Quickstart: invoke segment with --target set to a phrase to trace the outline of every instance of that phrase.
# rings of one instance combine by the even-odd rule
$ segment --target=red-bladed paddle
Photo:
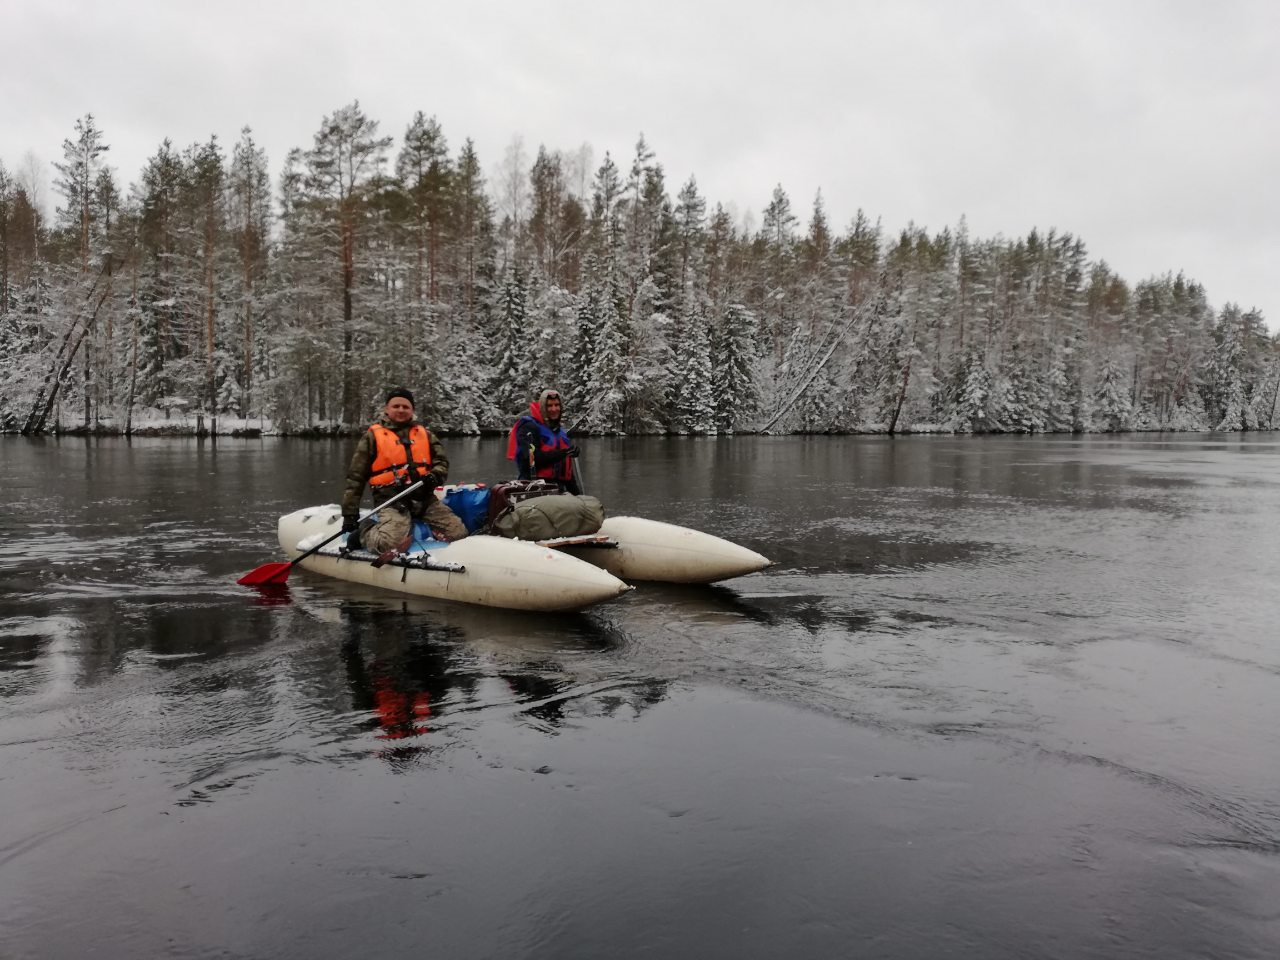
[[[342,535],[345,531],[341,529],[290,561],[269,563],[260,566],[238,579],[237,583],[243,585],[259,586],[280,585],[285,583],[293,567],[303,560]],[[381,503],[376,509],[383,509],[410,495],[424,485],[420,479],[398,494]]]

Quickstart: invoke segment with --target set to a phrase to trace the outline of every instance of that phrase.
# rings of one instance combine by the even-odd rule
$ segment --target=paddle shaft
[[[404,490],[375,507],[374,512],[389,506],[405,498],[422,486],[424,481],[418,480]],[[307,557],[313,554],[331,542],[345,532],[340,528],[337,532],[290,561],[291,567]]]
[[[341,527],[336,532],[287,563],[279,564],[266,564],[245,575],[236,582],[249,585],[275,583],[283,583],[294,566],[347,532]],[[423,481],[418,480],[399,493],[375,507],[375,511],[390,506],[414,493],[423,485]]]

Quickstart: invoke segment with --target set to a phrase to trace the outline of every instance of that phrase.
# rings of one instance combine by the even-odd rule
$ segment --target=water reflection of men
[[[465,691],[474,688],[474,678],[458,672],[447,646],[429,637],[425,629],[419,627],[397,632],[397,627],[410,627],[411,623],[349,611],[349,634],[342,648],[354,710],[370,713],[376,725],[378,739],[391,742],[378,754],[395,765],[410,762],[426,749],[426,743],[416,739],[431,731],[430,722],[451,692],[460,688]],[[366,652],[366,645],[373,651],[371,658]]]
[[[439,741],[432,733],[443,711],[477,699],[485,680],[501,680],[518,705],[519,716],[551,728],[561,726],[586,696],[604,716],[628,708],[638,714],[667,697],[667,681],[624,678],[604,692],[567,669],[560,651],[593,651],[605,657],[618,640],[597,622],[580,614],[548,619],[542,627],[530,631],[527,619],[509,618],[513,634],[495,628],[491,614],[481,619],[469,638],[465,625],[474,612],[460,608],[455,623],[444,623],[436,613],[429,618],[409,613],[409,606],[374,609],[364,602],[343,605],[344,639],[341,649],[353,709],[368,715],[376,738],[382,743],[376,754],[397,768],[415,763]],[[525,646],[542,631],[549,645],[535,654]],[[482,648],[490,653],[482,659],[491,664],[484,669],[476,658]],[[496,703],[511,703],[500,694]]]

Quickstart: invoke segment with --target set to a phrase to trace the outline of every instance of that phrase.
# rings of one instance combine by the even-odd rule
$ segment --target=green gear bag
[[[492,532],[500,536],[525,540],[544,540],[560,537],[596,534],[604,520],[604,508],[596,497],[555,494],[534,497],[518,502],[494,520]]]

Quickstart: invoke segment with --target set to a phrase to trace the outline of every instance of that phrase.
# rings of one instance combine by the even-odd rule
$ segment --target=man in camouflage
[[[436,539],[451,541],[466,537],[467,530],[459,518],[435,496],[435,489],[446,481],[450,464],[438,438],[414,417],[414,395],[406,388],[395,388],[387,392],[383,414],[362,436],[355,449],[348,468],[342,506],[344,528],[350,535],[346,544],[351,550],[359,546],[378,554],[403,546],[409,538],[413,520],[425,520]],[[360,502],[367,484],[370,488],[375,508],[416,480],[423,480],[423,486],[418,493],[384,510],[377,510],[375,522],[361,525],[359,514]]]

